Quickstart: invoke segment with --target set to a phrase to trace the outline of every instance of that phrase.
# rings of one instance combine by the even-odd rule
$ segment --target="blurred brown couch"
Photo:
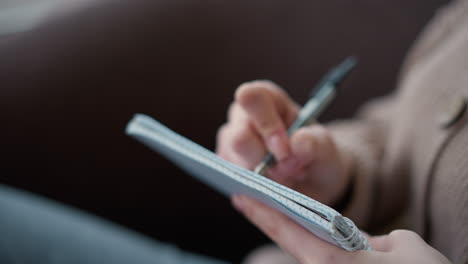
[[[298,102],[304,102],[310,89],[326,70],[351,53],[360,57],[360,65],[341,90],[339,97],[321,121],[348,117],[368,98],[386,93],[395,86],[399,67],[410,44],[437,7],[446,2],[441,0],[393,1],[302,1],[270,0],[214,1],[169,0],[161,1],[130,0],[100,2],[59,15],[29,31],[0,38],[0,182],[32,191],[111,219],[153,237],[178,244],[184,248],[237,261],[247,250],[267,240],[232,210],[228,200],[186,175],[162,158],[124,135],[125,124],[136,111],[153,116],[178,132],[209,148],[214,149],[216,130],[225,121],[225,113],[237,85],[244,81],[255,79],[272,79],[287,89]]]

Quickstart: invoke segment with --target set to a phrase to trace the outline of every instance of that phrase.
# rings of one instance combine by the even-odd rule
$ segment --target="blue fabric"
[[[122,263],[158,263],[177,264],[182,263],[205,264],[226,263],[217,260],[182,251],[176,247],[149,239],[124,228],[98,218],[39,197],[8,187],[0,185],[0,263],[4,264],[15,263],[36,263],[53,264],[58,263],[62,264],[87,263],[95,264],[111,263],[115,264]]]

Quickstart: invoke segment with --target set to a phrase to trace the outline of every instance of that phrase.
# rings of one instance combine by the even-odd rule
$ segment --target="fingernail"
[[[232,202],[233,206],[239,211],[242,212],[244,208],[244,203],[242,197],[239,195],[235,195],[234,197],[233,195]]]
[[[288,157],[289,153],[289,151],[287,143],[287,136],[285,132],[281,131],[278,131],[274,133],[267,139],[267,146],[272,153],[274,154],[275,158],[279,161],[283,160]]]

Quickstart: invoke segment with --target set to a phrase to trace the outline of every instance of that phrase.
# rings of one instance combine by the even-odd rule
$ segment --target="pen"
[[[321,80],[312,91],[309,99],[299,112],[296,119],[289,128],[287,132],[289,136],[295,131],[301,127],[306,126],[314,122],[330,103],[334,98],[336,94],[336,88],[345,78],[357,64],[357,60],[353,55],[347,58],[337,66],[331,69]],[[255,167],[254,172],[263,175],[267,168],[275,164],[275,160],[272,154],[268,153],[260,163]]]

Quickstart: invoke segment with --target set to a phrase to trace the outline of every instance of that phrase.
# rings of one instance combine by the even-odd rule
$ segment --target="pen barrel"
[[[292,135],[295,131],[301,127],[308,125],[315,122],[319,116],[326,108],[331,102],[335,96],[336,92],[335,87],[330,83],[326,83],[324,88],[306,103],[300,111],[297,118],[289,128],[288,131],[288,135]]]

